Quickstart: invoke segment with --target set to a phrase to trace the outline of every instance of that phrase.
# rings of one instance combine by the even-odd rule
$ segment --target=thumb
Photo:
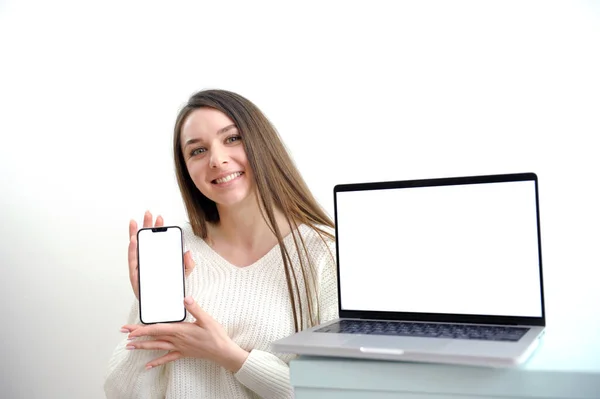
[[[187,310],[196,320],[196,324],[204,325],[210,316],[205,312],[191,296],[186,296],[184,300],[184,305]]]
[[[184,260],[185,276],[188,277],[191,273],[195,267],[195,263],[191,255],[191,253],[189,250],[185,252],[184,256]]]

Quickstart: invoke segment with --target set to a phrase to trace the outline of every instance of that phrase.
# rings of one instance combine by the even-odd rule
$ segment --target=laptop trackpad
[[[389,349],[393,351],[412,352],[436,352],[448,345],[448,341],[444,339],[428,338],[412,337],[378,336],[370,335],[366,336],[362,336],[353,338],[346,345],[348,346],[364,348],[367,352],[370,349],[379,349],[384,350]]]

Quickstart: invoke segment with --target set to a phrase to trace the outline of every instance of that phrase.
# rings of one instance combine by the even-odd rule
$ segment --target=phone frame
[[[144,322],[142,315],[142,296],[141,277],[142,269],[140,261],[140,245],[139,247],[140,239],[140,232],[147,230],[151,230],[154,233],[159,233],[166,232],[170,229],[177,229],[179,233],[181,248],[182,285],[183,289],[183,297],[185,298],[186,293],[185,284],[185,273],[183,233],[181,227],[174,225],[169,226],[153,227],[142,228],[138,230],[136,235],[137,255],[137,263],[138,273],[137,273],[139,317],[142,324],[148,325],[162,323],[175,323],[184,321],[187,316],[187,310],[182,302],[181,306],[183,307],[183,318],[179,320]]]

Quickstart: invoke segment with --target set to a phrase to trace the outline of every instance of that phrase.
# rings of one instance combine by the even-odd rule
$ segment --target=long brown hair
[[[304,224],[316,231],[325,243],[325,237],[334,238],[324,227],[333,228],[333,222],[314,198],[286,150],[275,128],[261,111],[251,102],[238,94],[223,90],[205,90],[192,95],[177,117],[174,132],[173,146],[177,180],[194,234],[204,239],[208,234],[207,223],[219,223],[219,216],[216,204],[201,193],[194,184],[187,169],[180,142],[182,125],[191,112],[199,108],[208,107],[221,111],[234,122],[240,134],[255,181],[256,191],[262,214],[267,224],[276,237],[280,247],[293,314],[296,332],[319,322],[318,307],[318,300],[315,269],[310,260],[303,237],[295,232],[300,224]],[[283,243],[283,238],[274,214],[274,208],[282,211],[291,230],[300,265],[300,277],[293,267],[290,254]],[[304,315],[302,309],[306,306],[308,314]]]

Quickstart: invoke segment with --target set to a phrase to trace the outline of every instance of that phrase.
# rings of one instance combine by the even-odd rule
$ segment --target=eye
[[[241,140],[241,136],[239,135],[234,135],[227,137],[225,141],[226,144],[230,144]]]
[[[195,156],[203,153],[207,151],[206,150],[204,147],[200,147],[200,148],[195,149],[190,152],[190,156]]]

